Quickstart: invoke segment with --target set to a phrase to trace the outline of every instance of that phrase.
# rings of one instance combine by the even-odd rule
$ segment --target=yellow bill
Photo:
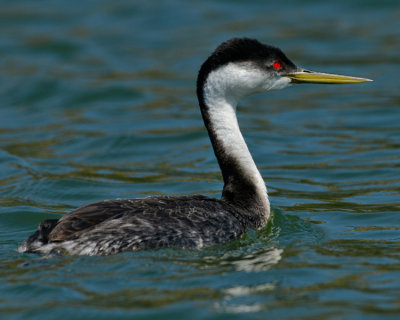
[[[365,78],[355,77],[335,74],[323,73],[306,70],[301,71],[287,74],[285,76],[291,79],[293,83],[309,83],[332,84],[345,84],[356,83],[369,82],[374,80]]]

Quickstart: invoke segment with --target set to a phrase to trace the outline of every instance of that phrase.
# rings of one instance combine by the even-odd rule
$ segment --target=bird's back
[[[169,247],[182,248],[201,248],[235,239],[244,233],[246,229],[246,222],[235,207],[223,201],[202,196],[189,196],[185,197],[151,197],[139,199],[124,199],[108,200],[89,204],[79,208],[57,220],[45,220],[39,226],[38,231],[27,239],[20,247],[21,252],[46,253],[104,255],[127,251],[135,251],[140,249]]]

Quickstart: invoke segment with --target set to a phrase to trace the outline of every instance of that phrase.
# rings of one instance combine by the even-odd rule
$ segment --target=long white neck
[[[212,72],[208,75],[207,80],[203,87],[201,107],[204,121],[208,130],[213,147],[221,169],[224,181],[224,187],[222,199],[234,205],[244,211],[247,218],[250,220],[253,227],[264,225],[268,218],[270,213],[270,206],[268,198],[266,186],[257,168],[241,133],[236,116],[236,108],[238,100],[249,90],[240,90],[244,88],[235,88],[236,80],[231,78],[233,74],[243,77],[243,75],[237,75],[238,70],[227,67],[226,70],[220,70],[217,72]]]

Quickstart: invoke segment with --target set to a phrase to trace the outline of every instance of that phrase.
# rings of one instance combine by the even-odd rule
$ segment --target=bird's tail
[[[29,237],[19,246],[18,250],[19,252],[42,253],[42,247],[48,244],[49,240],[48,236],[59,220],[53,219],[48,219],[50,220],[45,220],[40,223],[36,232]]]

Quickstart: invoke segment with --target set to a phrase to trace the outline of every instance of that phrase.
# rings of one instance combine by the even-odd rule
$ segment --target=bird
[[[197,95],[202,117],[221,171],[224,185],[220,199],[207,197],[201,195],[187,196],[153,196],[142,198],[106,200],[85,205],[58,219],[49,219],[40,223],[36,232],[27,238],[18,248],[19,252],[56,255],[109,255],[117,253],[159,248],[200,249],[228,242],[243,236],[250,229],[256,230],[265,226],[271,217],[270,204],[266,186],[241,133],[236,115],[236,107],[240,99],[254,93],[285,88],[293,84],[307,83],[336,84],[358,83],[372,81],[370,79],[311,71],[297,66],[278,48],[250,38],[234,38],[221,43],[201,66],[197,79]]]

